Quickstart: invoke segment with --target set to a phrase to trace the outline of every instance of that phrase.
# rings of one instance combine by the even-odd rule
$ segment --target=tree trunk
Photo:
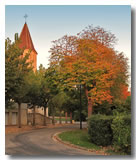
[[[33,109],[33,126],[35,126],[35,117],[36,119],[35,113],[36,115],[35,110],[36,108],[34,104]]]
[[[65,112],[65,122],[67,125],[67,112]]]
[[[62,123],[61,120],[61,110],[60,112],[59,123],[61,124]]]
[[[88,100],[88,119],[92,114],[93,108],[91,100]]]
[[[54,114],[53,115],[52,124],[55,125]]]
[[[23,127],[21,125],[21,103],[18,103],[18,128],[19,128]]]
[[[46,108],[44,106],[44,126],[46,126],[47,125],[46,120]]]
[[[85,86],[85,91],[88,102],[88,119],[92,114],[93,108],[92,104],[91,99],[89,99],[88,95],[88,91],[86,87]]]
[[[70,121],[72,125],[72,112],[70,112]]]
[[[54,110],[52,110],[52,124],[55,125],[54,114]]]

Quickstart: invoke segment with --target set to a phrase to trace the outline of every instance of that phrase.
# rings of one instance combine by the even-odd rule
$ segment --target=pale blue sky
[[[70,35],[74,35],[76,34],[89,25],[98,26],[98,25],[115,34],[118,39],[118,43],[114,48],[119,51],[124,53],[129,59],[129,64],[131,64],[131,6],[120,6],[122,5],[115,6],[105,5],[98,6],[96,5],[72,6],[66,5],[68,6],[28,6],[22,5],[18,6],[15,6],[6,6],[6,37],[8,37],[12,40],[14,39],[14,35],[17,31],[20,34],[25,21],[23,17],[26,14],[28,14],[27,22],[31,35],[35,48],[38,53],[38,62],[37,60],[38,66],[42,64],[47,68],[49,54],[48,52],[51,46],[51,41],[55,40],[61,37],[66,34]]]

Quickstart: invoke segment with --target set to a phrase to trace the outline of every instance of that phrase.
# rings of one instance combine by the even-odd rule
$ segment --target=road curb
[[[59,132],[53,135],[52,138],[53,140],[61,143],[70,147],[83,150],[94,153],[97,155],[109,155],[103,151],[98,151],[91,149],[87,149],[87,148],[72,144],[68,142],[64,141],[63,141],[57,136],[60,134],[64,132],[68,132],[66,131],[61,131],[63,132]],[[69,129],[69,131],[70,131],[70,130]]]

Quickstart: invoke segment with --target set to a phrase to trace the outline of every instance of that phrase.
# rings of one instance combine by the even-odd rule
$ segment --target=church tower
[[[34,73],[37,69],[37,53],[34,47],[30,33],[26,22],[25,23],[23,27],[22,31],[20,35],[20,41],[21,41],[19,45],[20,48],[23,49],[24,49],[24,54],[23,54],[25,57],[25,54],[30,52],[30,56],[29,57],[28,62],[32,62],[33,69]]]

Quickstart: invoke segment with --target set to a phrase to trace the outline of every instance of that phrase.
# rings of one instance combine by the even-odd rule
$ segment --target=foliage
[[[87,148],[87,149],[91,149],[93,151],[101,151],[101,149],[107,153],[111,155],[117,156],[118,155],[126,155],[128,154],[122,151],[121,151],[113,150],[115,149],[111,146],[103,147],[97,145],[93,143],[90,143],[90,136],[88,134],[86,129],[82,129],[84,130],[79,130],[69,131],[63,132],[58,135],[61,140],[67,142],[71,143],[72,144]]]
[[[80,121],[80,114],[78,110],[75,110],[73,113],[73,119],[76,121]],[[87,115],[87,111],[83,110],[81,113],[81,115],[82,121],[86,121]]]
[[[109,48],[115,47],[113,46],[116,44],[117,40],[116,36],[109,31],[108,31],[103,28],[99,26],[95,27],[92,26],[94,25],[90,25],[84,29],[79,33],[78,34],[80,38],[84,39],[88,39],[94,41],[96,42],[94,43],[100,43],[105,46]]]
[[[131,115],[127,113],[120,113],[116,112],[113,116],[97,115],[95,115],[91,116],[88,122],[88,132],[90,136],[90,140],[92,144],[93,143],[97,145],[108,146],[106,145],[111,145],[113,144],[115,153],[116,152],[120,152],[128,154],[132,153],[131,152]]]
[[[115,112],[120,113],[125,113],[130,114],[131,112],[131,96],[128,96],[126,100],[124,101],[118,100],[118,99],[113,101],[115,102],[113,103],[114,107],[113,114],[117,113]]]
[[[95,144],[97,145],[104,146],[111,145],[112,143],[112,135],[113,137],[112,132],[111,125],[113,117],[111,116],[99,115],[99,114],[97,115],[93,115],[89,118],[88,125],[88,131],[90,138],[90,142]]]
[[[38,101],[38,106],[46,108],[48,103],[51,96],[49,85],[47,78],[45,75],[47,71],[46,70],[41,64],[39,68],[39,69],[36,74],[37,74],[38,78],[40,82],[39,90]]]
[[[35,113],[35,106],[40,107],[44,107],[44,125],[46,125],[46,108],[48,103],[51,96],[51,94],[48,86],[49,86],[47,82],[47,80],[45,76],[46,70],[42,65],[40,65],[39,70],[34,73],[35,72],[31,72],[27,78],[28,88],[29,92],[28,90],[27,97],[27,103],[29,103],[34,109],[34,115]],[[35,121],[34,122],[35,124]]]
[[[6,39],[5,44],[5,90],[6,106],[6,108],[11,101],[15,102],[20,103],[24,102],[26,97],[24,96],[26,95],[28,90],[27,91],[27,86],[25,78],[26,78],[29,73],[32,69],[31,64],[27,62],[28,56],[29,58],[29,53],[27,54],[23,57],[23,50],[22,50],[18,47],[19,41],[14,42],[16,43],[10,43],[12,42],[8,39]]]
[[[44,77],[45,75],[46,81],[47,83],[49,88],[52,95],[53,96],[59,93],[59,91],[63,91],[62,88],[62,86],[63,80],[59,71],[59,68],[55,67],[51,67],[53,66],[47,68]]]
[[[62,111],[64,103],[66,103],[66,101],[67,101],[69,97],[67,96],[65,92],[61,91],[56,95],[52,98],[52,100],[53,102],[60,111]]]
[[[61,119],[63,107],[64,103],[68,100],[68,98],[65,92],[61,91],[59,93],[53,96],[50,100],[48,105],[50,108],[52,114],[57,115],[59,111],[60,120],[59,118],[61,124]]]
[[[76,36],[68,36],[66,35],[59,39],[53,42],[53,46],[50,50],[51,54],[50,59],[50,66],[53,67],[59,68],[59,74],[63,82],[63,86],[67,86],[69,88],[73,88],[73,86],[81,84],[85,87],[87,97],[89,103],[90,101],[92,105],[101,104],[105,101],[112,103],[115,94],[112,94],[117,83],[118,85],[127,83],[128,74],[128,70],[127,60],[124,56],[123,53],[119,53],[114,50],[113,45],[116,41],[115,35],[107,31],[100,27],[90,26],[84,30]],[[121,94],[121,90],[119,90],[119,94]]]
[[[45,77],[46,69],[41,65],[40,65],[38,70],[34,73],[35,72],[32,72],[28,75],[26,81],[27,79],[28,89],[29,91],[27,95],[27,102],[28,102],[33,105],[37,105],[37,106],[46,108],[47,106],[48,100],[49,102],[50,95],[49,84],[47,82],[47,78]]]
[[[128,96],[125,102],[125,103],[124,107],[128,110],[127,111],[131,113],[131,96]]]
[[[93,110],[93,114],[99,114],[108,115],[112,115],[113,113],[112,107],[114,110],[113,104],[109,104],[109,103],[105,101],[101,104],[96,104]]]
[[[61,72],[59,72],[59,68],[51,66],[46,71],[45,76],[48,82],[48,87],[49,85],[51,95],[52,95],[49,102],[48,107],[49,105],[49,112],[51,112],[51,110],[54,110],[56,114],[60,113],[60,111],[68,112],[68,113],[72,112],[72,114],[75,110],[79,110],[79,91],[78,87],[68,88],[70,87],[66,85],[66,82],[64,85],[64,77],[63,77]],[[82,88],[82,108],[84,108],[85,107],[87,111],[86,104],[86,99],[84,91],[84,88]],[[52,108],[54,109],[51,109]],[[79,117],[78,118],[79,120]]]
[[[64,92],[67,94],[67,98],[68,96],[67,102],[66,100],[63,107],[64,111],[67,111],[68,113],[73,112],[76,110],[79,110],[79,90],[76,88],[74,88],[69,90],[67,89],[66,91],[66,88]]]
[[[61,84],[62,82],[61,77],[57,68],[52,67],[48,67],[48,70],[47,68],[44,76],[46,80],[46,83],[48,87],[50,95],[49,100],[47,106],[48,104],[49,110],[49,115],[51,115],[52,114],[54,118],[56,112],[57,106],[60,113],[60,111],[61,107],[62,109],[61,99],[58,100],[58,102],[57,100],[57,96],[59,98],[58,94],[59,95],[60,94],[63,98],[63,95],[61,94],[63,91],[62,87],[61,89]],[[57,103],[59,104],[56,104],[56,100],[57,101]]]
[[[29,103],[33,106],[39,105],[38,100],[39,100],[40,90],[40,84],[41,86],[40,80],[37,74],[38,73],[34,73],[33,70],[26,78],[26,79],[28,86],[28,92],[26,96],[27,98],[26,102]]]
[[[128,92],[128,87],[126,86],[122,86],[122,93],[123,91],[122,99],[126,100],[127,98],[127,97],[131,96],[131,92],[129,90]]]
[[[66,93],[68,98],[67,101],[65,101],[63,109],[69,113],[72,112],[74,120],[78,120],[80,119],[80,115],[79,111],[80,107],[80,90],[81,92],[81,112],[82,120],[86,120],[87,114],[87,101],[85,93],[84,87],[81,87],[81,91],[77,85],[76,87],[71,88],[73,89],[66,90],[65,88],[65,93]]]
[[[112,104],[110,104],[107,102],[103,102],[102,104],[98,104],[94,107],[93,114],[101,114],[108,115],[112,115],[117,112],[121,113],[125,112],[129,114],[130,112],[131,114],[131,96],[129,96],[124,100],[123,100],[116,98],[113,100]]]
[[[122,151],[128,153],[126,154],[131,154],[131,115],[118,113],[114,118],[111,126],[112,127],[113,135],[113,144],[116,150],[118,151]]]

